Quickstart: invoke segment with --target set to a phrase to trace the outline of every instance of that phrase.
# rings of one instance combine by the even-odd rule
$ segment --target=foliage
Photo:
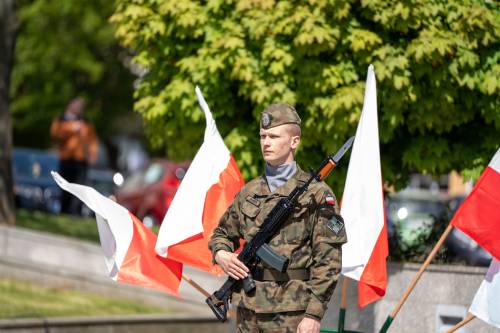
[[[370,62],[374,65],[377,77],[380,135],[384,180],[401,186],[410,170],[428,173],[443,173],[453,169],[463,171],[485,166],[497,148],[500,125],[500,14],[494,2],[477,0],[425,1],[406,0],[396,3],[378,0],[257,1],[239,0],[178,1],[172,0],[120,0],[112,17],[120,43],[134,52],[134,63],[144,71],[135,93],[135,109],[143,115],[152,144],[168,148],[168,157],[182,160],[193,156],[202,139],[204,120],[194,94],[195,84],[200,86],[214,114],[220,131],[247,179],[261,172],[261,159],[257,133],[259,114],[270,102],[285,101],[295,105],[303,121],[303,142],[297,158],[304,165],[316,165],[355,132],[362,106],[366,71]],[[345,178],[336,176],[335,183]]]
[[[17,13],[19,24],[11,90],[11,107],[13,119],[14,141],[16,145],[35,147],[45,147],[49,145],[50,139],[48,129],[53,118],[63,112],[69,100],[77,96],[84,96],[89,102],[86,116],[96,123],[98,133],[103,137],[111,133],[110,121],[132,109],[132,85],[133,75],[122,64],[127,54],[118,46],[113,34],[114,27],[107,21],[114,9],[112,1],[20,0],[18,4]]]
[[[58,288],[45,288],[38,285],[2,278],[0,281],[0,301],[3,305],[0,309],[0,318],[22,318],[76,316],[97,316],[110,315],[168,313],[172,311],[127,300],[116,298],[110,298],[95,294],[78,292],[67,287],[62,286]]]

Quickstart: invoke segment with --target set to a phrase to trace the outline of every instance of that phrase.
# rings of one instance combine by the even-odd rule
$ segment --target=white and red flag
[[[110,277],[117,282],[127,283],[160,290],[177,296],[182,272],[182,264],[173,260],[161,257],[156,254],[154,248],[157,236],[143,225],[144,224],[126,209],[117,203],[99,193],[91,187],[68,182],[57,173],[52,171],[52,176],[60,187],[76,196],[95,212],[100,240]]]
[[[199,88],[197,86],[195,91],[201,108],[205,114],[206,126],[203,143],[198,151],[181,183],[161,225],[156,246],[156,251],[159,255],[217,274],[221,273],[220,269],[212,264],[212,257],[208,247],[208,242],[222,215],[229,206],[244,183],[238,167],[219,133],[209,108]]]
[[[493,258],[484,280],[481,285],[472,302],[469,312],[487,323],[500,329],[500,261],[494,258]]]
[[[358,305],[362,307],[382,297],[385,293],[387,283],[386,260],[388,253],[387,234],[385,216],[379,145],[377,107],[375,72],[371,64],[368,69],[362,113],[358,125],[350,159],[341,206],[341,214],[344,219],[348,241],[342,248],[342,274],[348,277],[358,281]]]
[[[476,241],[482,247],[493,256],[500,260],[500,149],[498,149],[492,160],[481,175],[477,183],[455,214],[451,222],[453,226],[459,229]]]

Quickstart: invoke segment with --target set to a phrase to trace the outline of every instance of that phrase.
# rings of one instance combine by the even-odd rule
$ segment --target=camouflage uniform
[[[272,332],[281,333],[295,333],[298,325],[303,318],[304,311],[294,311],[270,313],[255,313],[254,311],[241,307],[237,307],[237,332],[253,332],[257,333],[259,332],[274,333]]]
[[[298,271],[307,272],[308,277],[300,279],[288,279],[260,261],[257,267],[257,272],[265,270],[278,278],[259,278],[258,273],[254,278],[257,289],[248,296],[241,288],[232,294],[232,304],[238,307],[238,331],[246,332],[273,331],[273,321],[279,322],[278,332],[294,331],[304,315],[321,320],[333,292],[340,273],[341,265],[341,245],[347,241],[343,223],[339,215],[339,208],[331,189],[323,182],[313,181],[306,192],[300,197],[292,215],[277,234],[268,243],[274,251],[290,259],[287,272]],[[253,238],[267,215],[280,199],[288,195],[298,185],[305,183],[310,176],[298,167],[297,172],[284,184],[271,193],[265,176],[258,177],[245,185],[240,191],[221,219],[212,236],[209,246],[214,256],[217,251],[222,250],[233,252],[238,248],[240,238],[248,242]]]

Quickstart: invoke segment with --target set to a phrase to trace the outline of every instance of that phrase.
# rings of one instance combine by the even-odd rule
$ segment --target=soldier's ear
[[[300,143],[300,136],[292,136],[291,139],[291,147],[294,151],[297,148]]]

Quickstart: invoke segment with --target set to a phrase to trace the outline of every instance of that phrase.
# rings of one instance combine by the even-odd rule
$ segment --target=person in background
[[[53,121],[50,130],[51,138],[57,146],[60,160],[60,164],[59,171],[62,177],[71,182],[82,184],[86,183],[88,165],[96,162],[98,154],[98,142],[93,125],[84,118],[85,101],[79,97],[70,101],[64,113]],[[62,191],[61,208],[62,212],[75,215],[81,214],[81,201],[66,191]]]

